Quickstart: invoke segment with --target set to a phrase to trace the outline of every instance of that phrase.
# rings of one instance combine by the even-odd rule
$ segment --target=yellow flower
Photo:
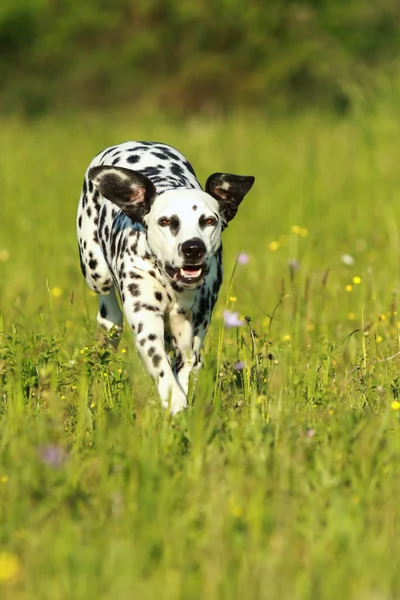
[[[400,408],[400,402],[398,401],[392,401],[391,406],[391,407],[394,411],[398,411]]]
[[[351,292],[352,290],[352,286],[349,284],[348,283],[345,287],[345,289],[347,292]]]
[[[0,581],[6,581],[12,579],[17,576],[20,571],[21,567],[20,562],[17,556],[10,552],[0,552]]]
[[[378,344],[382,342],[383,339],[382,336],[378,335],[376,337],[376,343],[378,343]]]
[[[120,374],[122,374],[123,371],[122,368],[119,368],[117,372]]]
[[[121,353],[126,354],[124,353],[128,353],[127,352],[126,348],[122,348],[121,351]]]
[[[354,276],[352,281],[355,285],[359,285],[361,282],[361,278],[358,276]]]
[[[292,226],[291,230],[293,234],[297,235],[301,234],[300,233],[301,228],[297,225],[293,225],[295,226]]]
[[[8,475],[4,475],[0,476],[0,482],[3,483],[7,483],[9,478],[8,479]]]
[[[93,408],[91,409],[95,408],[95,404],[93,401],[90,405],[90,408]]]
[[[56,286],[51,289],[51,295],[55,298],[59,298],[62,294],[63,292],[61,288]]]
[[[10,255],[8,250],[6,249],[1,249],[0,252],[0,262],[4,262],[8,261]]]
[[[291,338],[290,334],[286,334],[282,336],[282,341],[290,341]]]
[[[308,231],[307,228],[302,227],[299,232],[300,236],[305,237],[308,235]]]
[[[309,331],[310,332],[315,330],[315,325],[311,323],[308,323],[306,326],[307,331]]]
[[[348,313],[348,319],[350,320],[354,320],[356,317],[357,316],[353,313],[352,312]]]
[[[380,322],[381,321],[385,321],[386,320],[386,316],[383,312],[379,317]]]
[[[278,241],[273,241],[268,244],[268,247],[270,251],[274,251],[278,250],[278,249],[280,245]]]
[[[229,296],[231,297],[229,298],[230,302],[235,302],[237,301],[237,297],[233,296]]]

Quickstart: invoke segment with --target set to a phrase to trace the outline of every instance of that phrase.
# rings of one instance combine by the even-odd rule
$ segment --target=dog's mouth
[[[180,268],[175,268],[171,265],[166,265],[166,270],[171,279],[179,285],[184,286],[194,286],[200,283],[204,278],[206,274],[206,267],[203,263],[199,265],[185,265]]]

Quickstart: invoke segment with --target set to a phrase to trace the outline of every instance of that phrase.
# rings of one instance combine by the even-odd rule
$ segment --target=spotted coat
[[[98,324],[105,330],[110,341],[116,346],[122,332],[123,316],[117,296],[119,296],[126,319],[135,337],[136,346],[147,370],[156,382],[162,405],[174,414],[186,406],[190,372],[201,365],[200,351],[222,281],[222,256],[221,233],[236,213],[240,203],[254,182],[254,177],[217,173],[209,177],[203,190],[190,163],[179,151],[165,144],[150,142],[127,142],[105,149],[93,159],[86,172],[77,215],[77,231],[82,272],[89,286],[99,296]]]

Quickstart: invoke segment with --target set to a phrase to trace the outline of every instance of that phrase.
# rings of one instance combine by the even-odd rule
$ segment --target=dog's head
[[[118,206],[132,221],[139,222],[147,229],[148,244],[153,254],[161,263],[163,269],[170,279],[181,287],[194,288],[202,284],[209,268],[211,260],[221,245],[221,232],[235,215],[241,202],[254,183],[254,177],[219,173],[215,173],[208,178],[205,190],[185,188],[171,189],[158,194],[151,180],[139,172],[119,167],[100,166],[90,169],[89,178],[104,197]]]

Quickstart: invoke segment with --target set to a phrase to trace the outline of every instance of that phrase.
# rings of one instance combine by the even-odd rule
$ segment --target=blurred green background
[[[291,110],[315,105],[342,113],[348,111],[360,98],[370,98],[379,82],[396,79],[399,73],[400,13],[398,0],[250,0],[215,0],[208,2],[197,0],[36,0],[2,0],[0,10],[0,110],[34,116],[53,110],[72,111],[78,107],[97,108],[162,109],[172,114],[185,115],[202,111],[224,111],[241,107],[268,110]]]

